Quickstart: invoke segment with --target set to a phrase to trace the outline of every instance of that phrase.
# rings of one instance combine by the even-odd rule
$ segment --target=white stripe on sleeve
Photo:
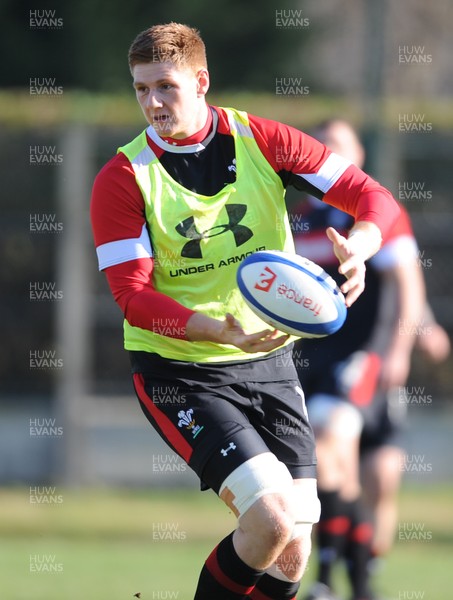
[[[382,271],[393,268],[398,265],[403,266],[417,259],[419,255],[419,250],[415,238],[410,235],[401,235],[389,241],[380,249],[378,253],[373,256],[370,261],[377,270]]]
[[[334,153],[330,154],[317,173],[313,174],[295,173],[299,176],[305,179],[312,185],[324,193],[327,193],[329,189],[333,186],[352,163],[348,160],[337,154]]]
[[[96,249],[100,271],[104,270],[105,268],[139,258],[149,258],[153,256],[150,238],[145,224],[140,237],[115,241],[100,245]]]

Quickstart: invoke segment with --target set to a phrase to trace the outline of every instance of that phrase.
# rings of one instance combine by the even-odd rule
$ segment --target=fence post
[[[89,222],[89,204],[93,175],[93,137],[87,126],[71,125],[62,130],[61,143],[63,162],[57,177],[57,201],[63,227],[56,246],[56,269],[59,288],[63,290],[63,300],[57,304],[56,321],[56,335],[59,354],[63,359],[63,367],[57,375],[55,400],[55,411],[58,422],[63,426],[62,446],[58,445],[58,453],[55,457],[56,478],[62,485],[76,486],[88,481],[89,472],[88,448],[84,423],[87,392],[90,380],[91,348],[90,332],[91,328],[90,283],[90,261],[94,261]]]

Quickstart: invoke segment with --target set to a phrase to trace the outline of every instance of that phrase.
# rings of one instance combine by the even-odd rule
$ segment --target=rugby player
[[[374,598],[369,582],[373,558],[387,553],[392,546],[397,520],[397,495],[403,470],[404,456],[400,434],[406,411],[404,388],[409,373],[412,350],[423,336],[417,334],[419,326],[430,312],[426,304],[425,289],[418,248],[407,212],[402,206],[400,216],[385,237],[381,250],[367,263],[365,291],[350,310],[345,325],[337,334],[321,340],[302,340],[295,343],[295,362],[306,397],[309,417],[315,432],[318,462],[318,486],[321,503],[321,518],[317,528],[318,554],[318,581],[306,596],[306,600],[335,600],[332,585],[333,567],[339,559],[346,559],[353,600],[370,600]],[[309,196],[292,213],[296,251],[319,264],[337,280],[336,257],[323,234],[330,223],[346,235],[352,221],[350,216]],[[365,158],[364,148],[351,125],[340,119],[332,119],[316,127],[314,135],[332,150],[361,167]],[[445,333],[431,314],[426,321],[438,347],[445,348]],[[435,362],[445,356],[431,354],[429,358]]]
[[[134,385],[142,410],[159,435],[198,474],[203,489],[212,488],[237,517],[237,528],[211,552],[200,573],[195,600],[250,598],[257,600],[294,600],[309,555],[312,524],[319,519],[314,438],[306,416],[303,395],[291,357],[292,338],[267,328],[246,306],[235,283],[237,264],[245,256],[260,249],[295,251],[285,206],[285,190],[288,185],[312,194],[352,215],[355,222],[346,238],[331,227],[326,232],[340,264],[347,304],[352,305],[364,288],[365,260],[375,253],[400,210],[390,193],[352,164],[295,128],[232,109],[212,106],[206,102],[209,79],[204,43],[196,30],[180,23],[153,26],[138,35],[129,49],[129,62],[135,93],[149,127],[129,143],[125,144],[98,174],[93,187],[91,215],[100,271],[104,271],[115,299],[124,314],[124,344],[131,358]],[[278,433],[283,419],[295,424],[299,433],[288,439]],[[174,401],[167,402],[170,389]]]

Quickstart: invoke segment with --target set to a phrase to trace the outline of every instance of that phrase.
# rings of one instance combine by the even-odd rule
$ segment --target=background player
[[[412,349],[418,338],[415,333],[420,323],[428,317],[423,278],[418,259],[418,250],[406,211],[402,207],[400,217],[384,241],[383,248],[368,262],[365,292],[349,311],[347,321],[340,332],[324,340],[304,340],[296,344],[295,350],[300,377],[306,394],[309,415],[316,434],[319,469],[319,486],[322,509],[318,532],[319,558],[319,580],[308,596],[312,600],[334,598],[331,588],[332,568],[338,557],[347,557],[354,600],[367,600],[372,597],[368,582],[368,564],[370,555],[386,553],[392,544],[397,518],[396,496],[400,481],[404,456],[396,438],[406,409],[400,395],[409,373]],[[298,215],[306,226],[296,237],[296,251],[319,263],[336,278],[335,257],[325,240],[324,232],[327,226],[333,224],[345,233],[350,225],[349,217],[311,197],[301,206]],[[364,164],[364,150],[353,128],[343,120],[331,120],[318,127],[314,135],[333,150],[360,166]],[[448,338],[442,328],[431,318],[437,348],[448,348]],[[365,505],[372,509],[374,530],[362,502],[359,472],[359,451],[362,456]]]
[[[346,279],[341,285],[350,306],[363,291],[364,261],[379,249],[381,239],[399,212],[391,194],[346,160],[296,129],[234,110],[209,106],[204,99],[210,85],[204,45],[197,31],[178,23],[155,26],[136,36],[128,55],[137,98],[149,126],[101,170],[94,183],[91,213],[100,270],[104,270],[113,294],[124,314],[125,348],[130,351],[135,389],[143,411],[157,432],[196,471],[204,487],[211,487],[238,517],[238,528],[215,548],[203,567],[195,596],[196,600],[248,598],[284,600],[294,598],[309,554],[311,526],[318,519],[319,505],[316,493],[314,439],[305,415],[303,397],[291,357],[291,340],[285,335],[263,328],[263,323],[247,308],[234,281],[240,256],[261,249],[294,250],[284,200],[287,185],[311,192],[355,216],[355,223],[347,239],[331,227],[327,233]],[[299,423],[299,434],[288,441],[275,433],[281,417]],[[282,161],[282,148],[298,150]]]

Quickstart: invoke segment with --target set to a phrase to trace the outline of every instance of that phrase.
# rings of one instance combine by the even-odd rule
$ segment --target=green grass
[[[53,494],[60,503],[43,505],[30,503],[30,491],[26,489],[1,489],[0,497],[0,599],[8,600],[128,600],[140,591],[142,600],[159,599],[191,600],[201,565],[213,546],[235,526],[235,520],[211,492],[201,494],[195,490],[156,491],[92,490],[75,492],[57,489]],[[453,487],[428,487],[402,490],[400,505],[400,523],[422,524],[425,532],[430,532],[431,540],[399,540],[377,577],[378,588],[386,598],[401,600],[419,598],[426,600],[445,600],[451,596],[451,558],[453,554]],[[315,571],[313,559],[304,580],[304,590],[309,584]],[[337,584],[344,592],[344,579],[340,570]]]

